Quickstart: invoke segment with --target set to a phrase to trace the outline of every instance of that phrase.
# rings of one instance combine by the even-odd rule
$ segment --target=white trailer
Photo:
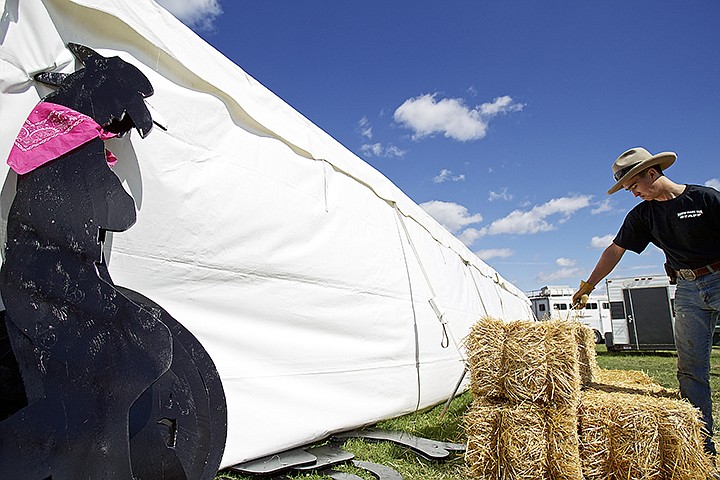
[[[596,343],[603,343],[607,334],[612,331],[610,320],[610,306],[606,295],[601,292],[593,292],[590,296],[585,308],[578,310],[572,310],[572,295],[576,291],[568,286],[546,286],[538,290],[527,292],[527,296],[530,298],[534,317],[540,321],[551,319],[574,319],[593,329]]]
[[[610,304],[611,330],[606,336],[606,345],[609,350],[674,350],[675,292],[675,285],[671,285],[667,276],[663,274],[637,277],[608,278],[605,282],[607,298]]]

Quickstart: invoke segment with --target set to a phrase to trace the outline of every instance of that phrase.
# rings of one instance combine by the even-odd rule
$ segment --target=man
[[[674,329],[678,360],[678,377],[681,395],[701,410],[707,433],[705,450],[714,455],[712,406],[709,379],[713,332],[720,315],[720,192],[709,187],[679,184],[666,177],[662,172],[674,163],[677,157],[672,151],[652,155],[642,147],[625,151],[613,164],[612,169],[616,183],[606,192],[610,195],[623,188],[643,200],[628,213],[615,239],[604,251],[587,281],[581,281],[579,289],[572,298],[575,308],[582,308],[594,287],[612,271],[627,249],[640,254],[650,242],[660,248],[666,255],[665,267],[672,282],[678,281],[675,296],[676,317]]]

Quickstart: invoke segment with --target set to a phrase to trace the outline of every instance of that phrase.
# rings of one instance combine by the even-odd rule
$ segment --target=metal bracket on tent
[[[367,471],[379,480],[403,480],[402,476],[392,468],[371,462],[354,460],[354,454],[343,450],[335,444],[331,443],[326,445],[309,448],[299,448],[261,458],[229,467],[228,470],[244,474],[269,476],[274,480],[286,480],[290,478],[284,475],[276,476],[272,475],[283,474],[288,471],[303,472],[316,471],[321,474],[329,476],[336,480],[363,480],[358,475],[332,470],[331,467],[351,462],[356,467]]]
[[[352,453],[342,450],[336,445],[329,444],[310,448],[299,448],[228,467],[232,471],[245,474],[266,475],[278,474],[291,470],[302,472],[321,470],[351,461],[355,457]]]
[[[302,448],[298,448],[254,460],[242,463],[229,467],[228,469],[235,472],[246,474],[270,475],[284,471],[302,465],[314,464],[318,458],[315,455],[308,452]]]
[[[370,473],[379,480],[403,480],[403,477],[395,470],[386,466],[366,461],[352,460],[353,467],[354,466]],[[362,480],[362,477],[349,473],[328,469],[319,471],[320,474],[331,477],[335,480]]]
[[[349,473],[332,470],[326,470],[321,472],[323,476],[327,476],[335,480],[363,480],[362,477]]]
[[[341,433],[333,436],[335,439],[359,438],[376,441],[390,441],[409,448],[415,453],[427,459],[431,460],[440,461],[445,460],[450,456],[450,452],[463,452],[466,448],[464,444],[436,441],[412,435],[405,432],[374,429],[368,429],[366,430],[359,430]]]
[[[449,345],[449,338],[447,330],[447,321],[444,317],[444,313],[442,311],[440,306],[435,297],[431,297],[428,301],[430,305],[437,317],[441,324],[443,332],[443,337],[441,342],[441,346],[446,349]]]
[[[403,480],[403,477],[395,470],[387,466],[365,461],[353,460],[353,465],[369,472],[379,480]]]
[[[304,472],[316,470],[320,470],[337,465],[348,462],[354,459],[354,454],[343,450],[336,446],[331,444],[311,448],[306,450],[306,452],[316,457],[316,461],[314,463],[305,465],[300,465],[292,468],[295,470]]]
[[[440,306],[437,301],[435,297],[431,297],[428,301],[434,312],[441,323],[447,323],[445,319],[444,318],[444,314],[441,310]]]

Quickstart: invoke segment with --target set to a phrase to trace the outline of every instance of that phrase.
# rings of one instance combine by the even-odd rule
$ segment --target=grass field
[[[355,454],[356,459],[365,460],[390,466],[402,474],[405,480],[470,480],[464,473],[464,460],[462,454],[454,454],[448,462],[436,463],[419,458],[408,450],[386,442],[374,443],[353,439],[343,445],[344,449]],[[467,392],[454,400],[445,416],[441,421],[440,416],[444,406],[440,405],[430,409],[379,423],[378,428],[404,431],[417,435],[437,440],[465,443],[465,438],[462,426],[462,417],[472,401],[471,395]],[[677,358],[675,352],[607,352],[604,346],[598,346],[597,361],[601,368],[645,371],[661,385],[676,389],[678,385],[675,375]],[[720,422],[720,347],[714,347],[711,360],[711,383],[713,391],[714,415],[715,420]],[[228,472],[220,472],[215,480],[257,480],[262,477],[252,477],[239,475]],[[325,480],[331,478],[315,474],[288,474],[288,478],[294,478],[306,480]],[[367,473],[349,466],[340,466],[335,469],[352,473],[369,480],[375,478]]]

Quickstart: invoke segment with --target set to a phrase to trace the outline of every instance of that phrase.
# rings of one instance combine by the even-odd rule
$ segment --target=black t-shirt
[[[639,254],[651,243],[663,250],[670,266],[675,269],[688,268],[696,269],[720,260],[720,192],[712,188],[695,185],[687,185],[683,193],[674,199],[663,201],[643,201],[629,212],[613,242],[621,247]]]

